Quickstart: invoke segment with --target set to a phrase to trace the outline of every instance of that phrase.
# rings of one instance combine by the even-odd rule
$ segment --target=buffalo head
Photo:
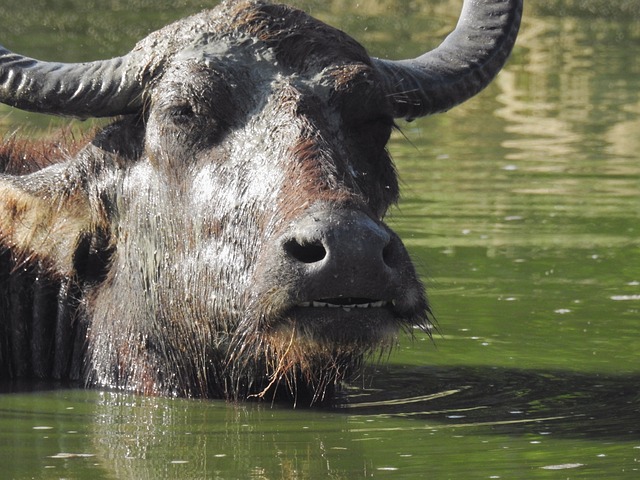
[[[0,175],[0,241],[19,262],[38,264],[67,291],[72,285],[77,293],[73,320],[81,347],[69,354],[80,358],[81,378],[88,384],[152,394],[241,397],[283,392],[318,400],[328,395],[335,383],[353,371],[368,354],[393,346],[398,330],[430,329],[429,308],[422,286],[400,239],[382,221],[398,197],[397,175],[385,147],[397,117],[413,118],[449,109],[483,89],[503,65],[515,40],[521,9],[520,0],[468,0],[456,29],[441,46],[413,60],[389,61],[371,58],[355,40],[295,9],[262,1],[227,1],[215,9],[182,20],[148,36],[124,57],[84,64],[64,64],[35,61],[0,48],[0,101],[23,109],[77,117],[122,116],[72,157],[25,176]],[[52,335],[53,348],[64,339]]]

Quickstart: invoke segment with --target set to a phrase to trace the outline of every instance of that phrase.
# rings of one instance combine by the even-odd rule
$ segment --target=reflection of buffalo
[[[640,432],[640,405],[637,390],[639,375],[599,375],[556,370],[531,370],[485,367],[423,367],[391,366],[377,370],[371,390],[355,390],[349,404],[339,409],[294,411],[254,403],[235,406],[222,402],[142,397],[119,393],[76,390],[5,395],[0,406],[13,417],[1,425],[0,441],[5,440],[0,459],[10,459],[2,473],[8,478],[41,477],[44,466],[53,466],[56,476],[77,477],[91,469],[96,477],[148,479],[163,478],[369,478],[378,468],[399,467],[397,474],[443,478],[465,478],[471,464],[488,473],[502,467],[511,472],[554,464],[580,462],[598,470],[594,453],[615,453],[615,471],[634,471],[637,456],[633,454]],[[33,430],[33,426],[50,427],[46,430]],[[541,444],[530,444],[535,439],[543,440]]]
[[[413,118],[448,109],[480,91],[499,72],[516,38],[522,3],[516,0],[467,1],[458,28],[440,47],[415,59],[396,62],[371,59],[353,39],[297,10],[260,1],[223,3],[219,8],[184,19],[148,36],[124,57],[85,64],[40,63],[0,48],[0,100],[23,109],[80,117],[123,116],[82,147],[60,149],[6,144],[0,157],[7,173],[17,173],[25,160],[53,164],[23,176],[0,176],[0,242],[11,251],[2,258],[2,288],[0,363],[2,376],[77,378],[90,385],[114,387],[147,394],[242,397],[282,391],[316,400],[329,397],[333,385],[360,364],[365,354],[392,345],[397,329],[429,328],[427,300],[402,242],[381,220],[398,196],[397,176],[385,149],[395,117]]]
[[[360,391],[356,402],[349,406],[349,412],[360,415],[381,414],[424,421],[461,427],[488,426],[493,433],[514,436],[548,431],[555,437],[584,437],[635,441],[640,433],[640,397],[637,386],[640,379],[637,374],[616,375],[574,372],[559,370],[535,370],[489,367],[390,367],[378,367],[368,395]]]

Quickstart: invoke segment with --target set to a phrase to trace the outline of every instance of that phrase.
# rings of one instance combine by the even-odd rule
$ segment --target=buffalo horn
[[[140,60],[133,54],[107,60],[84,63],[61,63],[40,61],[16,54],[0,46],[0,102],[8,104],[24,110],[53,114],[73,116],[81,118],[114,116],[139,111],[142,105],[142,83],[140,77]]]
[[[391,100],[396,118],[410,119],[445,111],[477,94],[489,84],[505,63],[514,45],[521,19],[523,0],[465,0],[459,21],[454,31],[436,48],[416,58],[396,61],[375,59],[374,63],[382,75],[386,91]]]

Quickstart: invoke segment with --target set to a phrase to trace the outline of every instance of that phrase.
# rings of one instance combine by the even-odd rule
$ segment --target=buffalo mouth
[[[409,288],[397,296],[395,292],[379,292],[376,296],[339,294],[304,296],[285,295],[290,292],[274,289],[268,299],[273,301],[278,299],[277,292],[282,294],[279,309],[261,317],[264,322],[258,328],[255,338],[260,348],[252,349],[253,343],[244,346],[243,352],[253,351],[264,364],[266,369],[265,382],[260,392],[250,395],[263,398],[270,392],[276,392],[280,386],[298,399],[305,390],[312,398],[311,403],[322,401],[333,386],[358,372],[367,358],[375,357],[380,358],[390,352],[397,344],[400,331],[411,332],[414,327],[427,325],[428,306],[413,298]]]
[[[299,323],[306,324],[308,329],[314,329],[314,324],[319,330],[335,327],[342,329],[362,330],[389,325],[397,325],[400,316],[395,308],[395,301],[383,299],[359,297],[335,297],[331,298],[320,298],[296,303],[288,312],[297,319]]]
[[[307,343],[313,349],[312,345],[330,349],[350,346],[363,351],[380,348],[380,346],[395,342],[396,335],[406,321],[397,311],[394,300],[360,297],[325,297],[301,301],[291,306],[283,316],[271,326],[281,334],[292,329],[297,332],[297,341]]]
[[[353,309],[369,309],[392,308],[395,303],[393,300],[381,300],[365,298],[349,297],[344,298],[330,298],[307,301],[299,303],[295,306],[302,308],[318,308],[341,309],[346,312],[349,312]]]
[[[264,397],[270,389],[280,385],[287,386],[296,397],[299,393],[293,393],[304,385],[308,387],[314,402],[324,399],[327,389],[358,371],[365,359],[375,352],[389,352],[397,342],[397,334],[406,321],[396,310],[394,301],[374,298],[346,297],[320,297],[315,299],[292,302],[281,314],[274,317],[264,328],[261,335],[267,368],[268,385],[255,396]]]

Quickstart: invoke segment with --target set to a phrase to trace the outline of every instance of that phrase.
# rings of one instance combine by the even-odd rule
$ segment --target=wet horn
[[[514,45],[519,28],[524,0],[465,0],[458,23],[454,31],[436,48],[416,58],[396,61],[375,59],[374,62],[382,75],[385,88],[391,100],[396,118],[410,119],[445,111],[475,95],[487,86],[504,65]]]
[[[12,52],[0,46],[0,102],[25,110],[36,112],[85,118],[92,117],[105,117],[136,112],[142,108],[142,102],[141,59],[131,53],[127,55],[107,60],[84,63],[67,63],[45,62],[26,57]]]

